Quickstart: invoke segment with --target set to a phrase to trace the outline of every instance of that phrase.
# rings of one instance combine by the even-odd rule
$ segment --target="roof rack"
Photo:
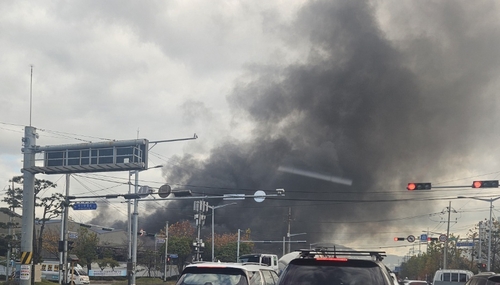
[[[307,249],[303,249],[299,250],[301,258],[313,258],[317,255],[338,257],[339,256],[368,256],[373,257],[380,261],[388,255],[383,251],[362,251],[342,250],[338,250],[334,247],[332,248],[323,248]]]

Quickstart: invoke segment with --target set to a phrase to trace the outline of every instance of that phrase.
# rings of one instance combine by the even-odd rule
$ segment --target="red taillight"
[[[315,258],[316,260],[327,261],[335,261],[346,262],[349,260],[346,258],[340,258],[324,257],[318,257],[320,258]]]

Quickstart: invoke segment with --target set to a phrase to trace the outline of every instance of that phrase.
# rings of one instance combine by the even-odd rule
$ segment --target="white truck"
[[[270,267],[271,267],[277,274],[279,270],[278,265],[278,256],[273,254],[264,254],[256,253],[254,254],[248,254],[239,256],[238,261],[238,263],[258,263],[266,265]]]
[[[69,285],[81,285],[90,284],[89,276],[87,274],[84,270],[81,265],[77,264],[73,264],[73,268],[70,263],[68,265],[68,272],[67,279]],[[53,261],[46,261],[41,264],[41,278],[47,280],[57,282],[59,281],[59,262]]]
[[[441,270],[437,270],[434,276],[432,285],[462,285],[466,283],[474,274],[470,271],[468,270],[450,269],[439,269]]]

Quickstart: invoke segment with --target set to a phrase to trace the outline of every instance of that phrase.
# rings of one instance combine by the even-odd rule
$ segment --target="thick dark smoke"
[[[232,193],[252,194],[260,188],[272,195],[275,188],[285,188],[286,196],[257,203],[249,199],[215,211],[217,230],[235,233],[237,229],[251,229],[253,240],[282,240],[291,224],[290,233],[308,233],[295,239],[306,239],[308,243],[327,241],[338,243],[389,238],[374,234],[403,225],[393,222],[380,222],[394,217],[436,211],[431,203],[397,202],[393,200],[404,197],[406,182],[419,179],[428,180],[436,179],[454,169],[468,166],[469,154],[482,147],[469,136],[482,131],[495,120],[484,113],[491,109],[489,93],[483,88],[489,84],[498,66],[499,30],[487,23],[488,15],[480,23],[476,23],[477,16],[488,12],[491,7],[480,7],[476,2],[470,15],[467,2],[437,1],[404,8],[425,23],[433,23],[433,33],[418,33],[404,17],[391,19],[395,23],[400,23],[403,33],[407,28],[408,34],[397,41],[390,40],[379,24],[376,15],[377,8],[373,2],[353,1],[313,1],[304,6],[290,26],[268,27],[293,48],[295,43],[308,43],[310,47],[307,57],[296,63],[251,67],[246,75],[238,81],[228,99],[237,116],[242,116],[254,122],[251,139],[243,142],[232,140],[213,148],[207,159],[198,160],[187,154],[166,168],[169,183],[184,185],[197,193],[213,194]],[[140,222],[153,231],[164,226],[164,220],[193,219],[192,202],[171,203],[172,209],[158,211]],[[348,186],[277,171],[279,165],[353,179],[353,186]],[[273,244],[273,248],[280,254],[281,244]],[[210,199],[211,206],[222,202]]]

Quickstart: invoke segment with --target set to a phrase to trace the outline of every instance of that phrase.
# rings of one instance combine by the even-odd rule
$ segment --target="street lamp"
[[[231,203],[227,204],[223,204],[218,206],[212,206],[208,205],[207,204],[208,208],[212,209],[212,250],[212,256],[211,260],[214,261],[214,217],[215,209],[221,208],[223,207],[238,204],[236,203]]]
[[[487,271],[490,271],[491,255],[491,249],[492,229],[492,213],[493,205],[492,203],[497,200],[500,199],[500,195],[499,197],[487,199],[474,197],[458,196],[457,198],[461,199],[464,198],[472,199],[481,201],[485,201],[490,203],[489,223],[488,246],[487,263]]]
[[[131,263],[132,270],[131,275],[129,271],[128,285],[136,285],[136,271],[135,269],[137,261],[137,243],[138,221],[138,201],[137,196],[134,200],[133,211],[131,226],[131,232],[129,232],[129,238],[132,237],[132,241],[128,243],[131,248],[129,248],[129,253],[131,253],[131,259],[132,265]],[[135,180],[134,194],[138,196],[139,180],[139,170],[134,170]],[[149,169],[156,168],[160,168],[164,165],[158,165],[153,167],[147,168]],[[129,221],[130,219],[130,202],[128,202],[129,206],[128,205],[129,215]],[[129,189],[129,195],[131,195],[130,192],[130,186]],[[130,171],[129,176],[130,178],[131,173]]]

